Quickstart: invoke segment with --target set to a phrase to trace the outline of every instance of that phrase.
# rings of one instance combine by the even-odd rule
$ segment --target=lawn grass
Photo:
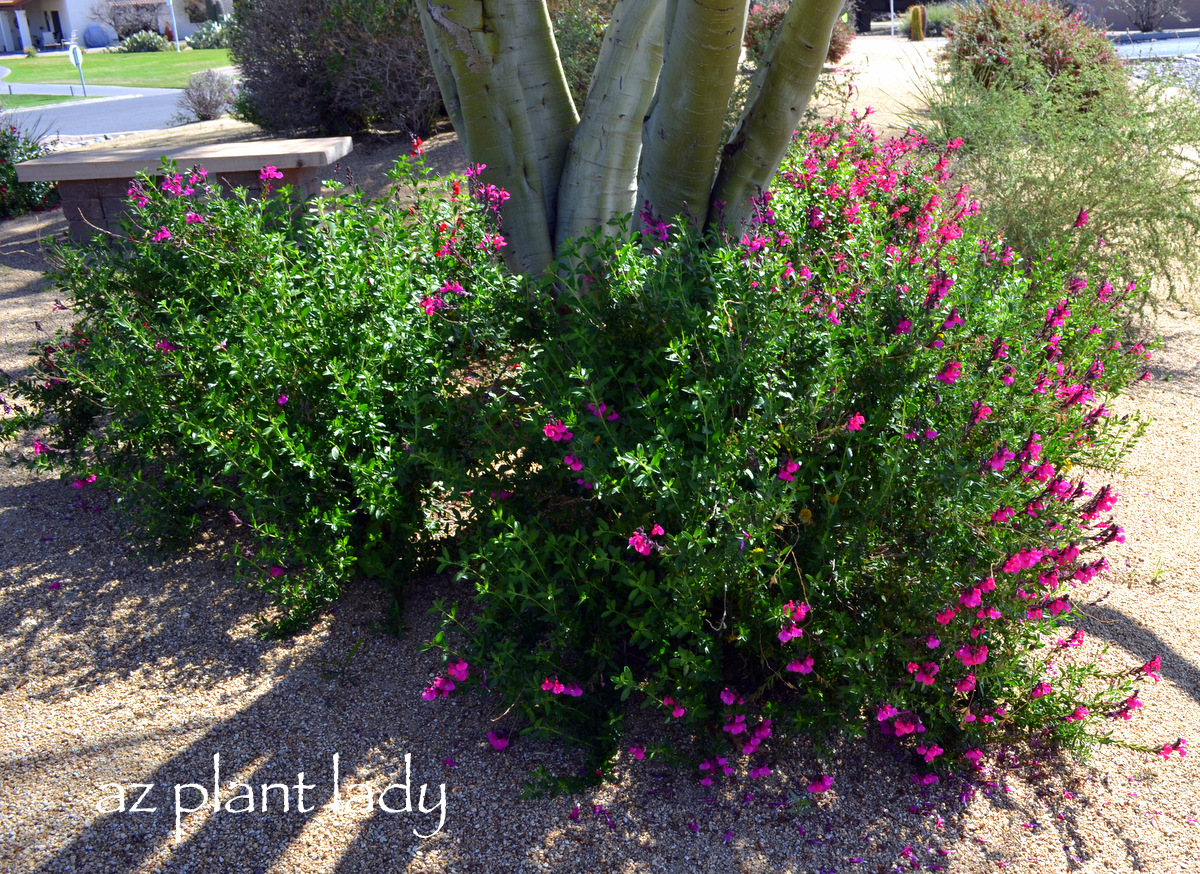
[[[45,95],[41,94],[17,94],[11,95],[0,93],[0,113],[4,110],[19,109],[53,104],[83,99],[82,96]]]
[[[89,84],[140,87],[184,88],[193,73],[230,65],[228,51],[224,49],[201,50],[133,53],[87,53],[83,60],[84,79]],[[78,84],[79,73],[71,64],[66,53],[44,53],[35,58],[17,58],[4,60],[3,65],[13,71],[1,82],[13,83]]]

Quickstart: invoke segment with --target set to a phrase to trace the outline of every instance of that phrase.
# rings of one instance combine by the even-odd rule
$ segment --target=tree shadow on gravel
[[[1183,652],[1127,614],[1102,604],[1094,604],[1087,607],[1079,624],[1088,634],[1122,647],[1143,662],[1148,662],[1157,655],[1161,656],[1161,675],[1200,704],[1200,667],[1192,661],[1193,655]]]

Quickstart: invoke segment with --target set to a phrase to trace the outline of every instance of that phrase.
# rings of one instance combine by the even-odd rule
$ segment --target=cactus
[[[909,37],[911,41],[923,41],[925,38],[925,8],[922,4],[909,7]]]

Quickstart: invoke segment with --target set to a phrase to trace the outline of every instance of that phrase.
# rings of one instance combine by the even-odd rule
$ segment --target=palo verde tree
[[[510,192],[503,217],[509,267],[520,272],[538,275],[551,265],[564,241],[608,224],[612,218],[646,208],[659,221],[685,215],[700,228],[711,222],[735,231],[749,215],[750,200],[766,188],[783,158],[815,86],[843,0],[794,0],[756,74],[741,118],[728,142],[721,143],[723,121],[735,83],[750,0],[620,0],[613,11],[585,105],[577,109],[568,91],[545,0],[418,0],[422,22],[447,110],[472,163],[486,165],[484,179]]]

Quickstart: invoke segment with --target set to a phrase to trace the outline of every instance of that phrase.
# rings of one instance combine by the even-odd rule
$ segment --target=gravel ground
[[[269,603],[236,581],[220,554],[239,532],[214,525],[183,555],[139,555],[130,548],[104,494],[77,491],[55,478],[0,467],[0,871],[43,872],[671,871],[875,872],[916,869],[961,872],[1200,871],[1200,755],[1167,761],[1108,746],[1083,763],[1028,750],[999,751],[979,772],[920,787],[909,760],[881,742],[852,742],[820,755],[801,741],[777,749],[770,777],[753,781],[741,772],[714,790],[701,787],[693,774],[622,755],[612,783],[571,797],[523,800],[522,785],[535,768],[572,762],[559,748],[517,737],[503,753],[491,749],[485,733],[519,728],[478,697],[422,702],[419,692],[442,665],[420,646],[435,630],[428,608],[435,597],[470,597],[443,577],[418,581],[408,592],[401,638],[378,633],[386,602],[371,584],[358,584],[308,632],[282,643],[256,640],[252,622]],[[1167,342],[1153,362],[1156,380],[1139,384],[1118,410],[1142,409],[1155,422],[1116,480],[1128,541],[1109,554],[1114,570],[1094,583],[1079,621],[1108,664],[1132,668],[1161,653],[1163,681],[1141,691],[1147,707],[1117,729],[1125,741],[1154,744],[1193,734],[1200,721],[1200,498],[1200,430],[1189,419],[1200,395],[1200,317],[1178,309],[1149,327]],[[62,232],[62,217],[52,213],[0,224],[0,339],[19,347],[54,325],[56,292],[42,283],[38,238]],[[873,72],[896,68],[910,44],[877,36],[855,42]],[[659,721],[637,716],[628,739],[687,748],[687,737],[665,735]],[[802,786],[823,771],[835,774],[834,788],[813,803]],[[864,101],[891,96],[859,75]],[[22,357],[0,345],[5,369],[20,367]],[[222,807],[211,808],[217,766]],[[339,672],[353,645],[363,646]]]

